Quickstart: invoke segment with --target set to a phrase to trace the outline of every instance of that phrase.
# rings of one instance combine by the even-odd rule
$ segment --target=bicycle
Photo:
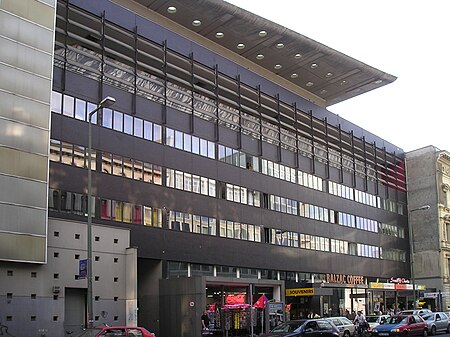
[[[364,323],[357,323],[356,331],[355,336],[358,337],[367,337],[369,336],[368,329],[368,325],[365,321]]]

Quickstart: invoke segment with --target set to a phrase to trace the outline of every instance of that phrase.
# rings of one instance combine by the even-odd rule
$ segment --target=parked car
[[[399,313],[399,315],[418,315],[423,316],[424,314],[431,313],[432,311],[428,309],[418,309],[414,310],[404,310]]]
[[[356,327],[353,323],[352,321],[345,317],[331,317],[326,319],[332,322],[339,330],[340,337],[349,337],[354,336],[356,331]]]
[[[388,319],[386,323],[379,325],[372,330],[372,337],[392,337],[397,336],[401,337],[406,336],[420,336],[427,337],[428,333],[428,326],[421,316],[417,315],[401,315],[397,316],[392,316]]]
[[[428,330],[431,335],[435,335],[438,332],[445,332],[450,333],[450,321],[448,316],[443,312],[431,312],[433,313],[424,314],[422,317],[428,325]]]
[[[265,336],[263,337],[276,336],[283,336],[287,334],[292,332],[298,328],[303,324],[306,322],[306,318],[301,320],[293,320],[279,324],[268,333],[266,334],[260,334],[260,337]]]
[[[293,331],[287,332],[277,331],[278,326],[266,334],[261,334],[260,337],[270,337],[274,336],[281,337],[339,337],[339,329],[331,322],[325,319],[309,319],[305,320],[299,320],[302,321],[300,326]]]
[[[81,334],[77,335],[77,337],[156,337],[154,333],[149,332],[149,331],[142,327],[122,326],[100,326],[98,327],[85,329]]]
[[[367,317],[366,315],[366,320],[369,326],[368,328],[368,332],[371,333],[374,328],[381,324],[383,324],[392,316],[388,315],[368,315]]]

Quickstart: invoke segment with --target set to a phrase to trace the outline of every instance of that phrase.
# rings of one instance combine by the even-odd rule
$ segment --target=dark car
[[[270,333],[259,335],[266,337],[272,336],[293,337],[339,337],[339,329],[331,322],[324,319],[309,319],[307,320],[299,320],[302,322],[300,326],[294,330],[285,332],[279,331],[273,331],[278,328],[274,328]]]
[[[142,327],[122,326],[101,326],[99,327],[86,329],[80,334],[76,337],[155,337],[155,335]]]
[[[259,335],[259,337],[279,336],[283,336],[287,334],[292,332],[298,328],[307,321],[304,319],[302,320],[293,320],[280,324],[274,328],[268,333]]]
[[[413,336],[421,336],[426,337],[428,334],[428,326],[426,322],[418,315],[401,315],[399,316],[393,316],[388,319],[384,324],[379,325],[372,330],[372,336],[374,337]]]

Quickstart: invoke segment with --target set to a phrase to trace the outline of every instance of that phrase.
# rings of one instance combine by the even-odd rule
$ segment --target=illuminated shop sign
[[[365,284],[365,280],[364,276],[352,275],[329,274],[326,274],[326,282],[331,283],[347,284],[354,285],[361,284],[361,285]]]
[[[409,279],[401,278],[398,277],[398,278],[391,277],[389,281],[390,283],[403,284],[409,284],[410,282],[410,280]]]
[[[314,294],[314,288],[294,288],[290,289],[286,289],[286,296],[313,296]]]

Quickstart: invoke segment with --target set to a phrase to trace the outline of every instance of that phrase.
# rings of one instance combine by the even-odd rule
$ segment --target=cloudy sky
[[[329,110],[396,145],[408,152],[431,144],[441,150],[450,150],[450,112],[447,101],[450,96],[450,3],[446,0],[319,0],[226,0],[231,3],[284,26],[383,71],[398,77],[396,82],[330,107]]]

